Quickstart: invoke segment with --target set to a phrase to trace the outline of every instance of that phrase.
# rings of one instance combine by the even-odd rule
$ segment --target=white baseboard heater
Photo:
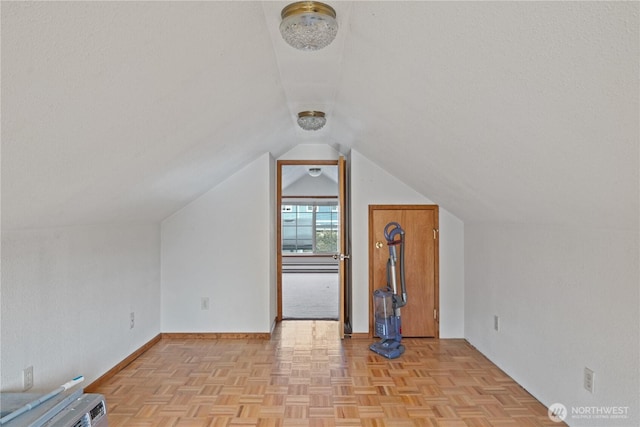
[[[104,397],[100,394],[86,394],[80,390],[63,393],[20,415],[1,425],[1,427],[108,427],[107,414],[107,409]],[[38,394],[28,393],[0,393],[0,407],[4,416],[15,408],[19,408],[31,401],[38,398]]]

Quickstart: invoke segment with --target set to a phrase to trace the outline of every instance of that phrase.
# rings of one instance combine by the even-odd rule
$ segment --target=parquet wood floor
[[[163,339],[120,372],[93,391],[104,394],[107,402],[109,427],[288,426],[338,426],[523,427],[563,425],[550,421],[545,407],[464,340],[405,339],[406,351],[399,359],[388,360],[368,350],[370,341],[365,339],[339,339],[336,321],[286,321],[279,324],[271,339]]]

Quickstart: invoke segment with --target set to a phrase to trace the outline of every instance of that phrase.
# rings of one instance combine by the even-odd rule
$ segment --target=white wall
[[[489,225],[467,224],[465,228],[465,335],[470,342],[544,404],[563,403],[571,413],[573,407],[630,406],[628,418],[616,420],[566,418],[571,426],[639,426],[638,406],[640,397],[639,354],[640,319],[639,312],[638,230],[581,228],[505,224]],[[595,371],[595,390],[592,395],[583,388],[583,370],[585,366]],[[493,328],[494,314],[501,319],[498,333]]]
[[[211,332],[262,333],[269,332],[275,316],[275,261],[272,254],[275,250],[274,172],[273,159],[267,152],[234,174],[202,196],[162,222],[161,327],[163,332]],[[201,310],[201,297],[209,298],[209,310]]]
[[[16,231],[2,231],[1,367],[1,391],[22,391],[22,370],[31,365],[34,369],[34,391],[48,391],[79,375],[85,375],[85,387],[158,334],[160,330],[160,250],[159,229],[158,225],[104,225]],[[135,312],[135,328],[129,329],[130,312]]]
[[[353,308],[353,332],[359,333],[368,332],[369,324],[369,301],[368,254],[368,205],[373,204],[435,204],[430,200],[397,179],[356,151],[352,149],[351,156],[352,254]],[[464,338],[464,243],[463,239],[464,227],[463,222],[444,209],[439,208],[440,246],[439,250],[440,272],[440,338]]]
[[[299,144],[278,158],[278,160],[338,160],[341,154],[333,148],[327,144],[311,143],[307,144]]]
[[[275,210],[273,158],[264,155],[162,223],[162,332],[266,332],[275,315],[275,275]],[[434,203],[405,185],[357,152],[351,151],[352,214],[353,333],[368,332],[369,319],[368,260],[368,204],[430,204]],[[463,223],[441,207],[440,212],[440,302],[441,314],[440,333],[443,338],[464,337],[464,273]],[[335,160],[341,155],[326,144],[301,144],[283,155],[278,160]],[[200,297],[210,297],[210,310],[200,310]],[[234,206],[234,215],[228,215],[228,206]]]
[[[337,182],[323,174],[317,177],[312,177],[307,174],[301,177],[282,190],[282,195],[289,196],[295,195],[316,196],[338,196],[338,186]],[[337,169],[337,166],[331,166],[332,168]],[[327,169],[327,165],[322,168]]]

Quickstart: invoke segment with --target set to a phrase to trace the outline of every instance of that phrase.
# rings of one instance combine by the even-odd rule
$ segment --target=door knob
[[[379,241],[378,240],[375,244],[376,248],[379,249],[383,247],[383,242]]]

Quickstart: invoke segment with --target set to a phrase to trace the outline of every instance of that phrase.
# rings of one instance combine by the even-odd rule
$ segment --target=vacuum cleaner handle
[[[401,227],[399,223],[395,222],[390,222],[385,226],[384,233],[386,239],[388,243],[392,243],[395,241],[395,237],[399,234],[401,235],[401,239],[404,234],[404,230]],[[392,227],[394,227],[390,230],[388,230]]]

